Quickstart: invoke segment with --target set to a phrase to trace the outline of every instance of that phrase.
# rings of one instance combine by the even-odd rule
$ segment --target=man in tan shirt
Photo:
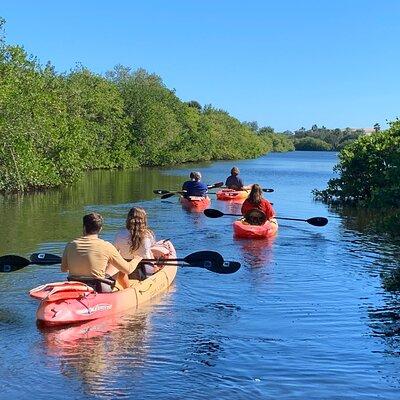
[[[98,235],[102,228],[103,223],[103,219],[101,215],[97,213],[91,213],[83,217],[83,235],[67,244],[62,257],[61,271],[70,273],[67,279],[81,281],[92,287],[97,291],[111,291],[111,286],[104,285],[106,268],[109,263],[122,272],[128,274],[132,273],[137,267],[142,257],[136,256],[129,262],[125,261],[114,246],[110,243],[99,238]]]

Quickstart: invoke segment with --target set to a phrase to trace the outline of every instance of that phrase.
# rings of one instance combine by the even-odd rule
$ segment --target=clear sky
[[[28,0],[0,0],[0,16],[6,19],[6,41],[11,44],[20,44],[43,63],[50,60],[59,72],[71,70],[78,62],[98,73],[103,73],[119,63],[134,68],[142,67],[161,76],[169,88],[175,88],[178,96],[185,101],[194,99],[203,104],[210,104],[223,109],[243,121],[258,121],[259,125],[270,125],[277,130],[296,129],[302,126],[309,128],[314,123],[331,127],[370,127],[377,121],[384,127],[386,121],[400,116],[400,0],[143,0],[139,1],[119,0],[110,1],[98,0]]]

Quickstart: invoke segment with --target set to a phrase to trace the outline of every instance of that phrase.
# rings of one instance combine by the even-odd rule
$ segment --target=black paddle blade
[[[13,272],[23,268],[29,265],[30,263],[31,262],[27,259],[16,255],[7,255],[0,257],[0,272]]]
[[[175,195],[177,193],[173,192],[169,192],[167,193],[162,195],[161,198],[162,199],[166,199],[171,197]]]
[[[225,261],[220,265],[214,265],[210,267],[204,267],[209,271],[221,274],[229,274],[237,272],[240,269],[241,265],[239,262],[231,261]]]
[[[183,261],[191,265],[208,269],[213,267],[217,267],[223,265],[224,261],[223,257],[217,252],[211,251],[201,251],[190,254],[183,259]]]
[[[61,258],[60,256],[46,253],[33,253],[30,257],[31,262],[32,264],[43,265],[50,265],[57,264],[61,263]]]
[[[224,216],[224,213],[218,210],[214,209],[207,209],[202,212],[208,217],[211,218],[218,218]]]
[[[165,194],[171,192],[168,190],[157,189],[152,191],[154,192],[152,193],[160,195]]]
[[[208,187],[209,189],[222,187],[224,184],[224,182],[218,182],[211,185],[208,185]]]
[[[263,188],[262,191],[265,192],[269,193],[274,192],[274,189],[268,188]]]
[[[312,225],[317,226],[324,226],[328,223],[328,219],[324,217],[315,217],[308,219],[305,221]]]

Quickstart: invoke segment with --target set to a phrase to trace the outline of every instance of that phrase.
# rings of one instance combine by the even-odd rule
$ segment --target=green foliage
[[[284,152],[296,150],[295,149],[293,142],[287,135],[278,133],[273,133],[273,128],[268,127],[259,129],[259,136],[263,141],[267,143],[269,151],[278,152]],[[272,133],[271,130],[272,129]]]
[[[258,133],[261,134],[273,134],[274,132],[274,128],[273,128],[269,126],[265,126],[267,127],[263,127],[258,130]]]
[[[327,150],[340,151],[348,144],[352,142],[360,136],[364,134],[364,131],[360,129],[355,130],[348,128],[342,130],[337,128],[335,129],[328,129],[324,126],[320,127],[314,124],[309,131],[303,127],[294,132],[293,140],[296,150]],[[302,140],[300,139],[316,139],[314,140]]]
[[[317,151],[328,151],[332,150],[332,146],[328,143],[320,139],[312,137],[306,137],[298,139],[296,137],[293,141],[294,146],[296,150]]]
[[[191,107],[195,108],[200,111],[202,110],[202,107],[200,103],[194,100],[192,100],[188,102],[185,103],[190,107]]]
[[[51,64],[42,67],[35,58],[29,57],[21,47],[6,45],[4,38],[4,20],[0,20],[0,192],[24,191],[58,186],[75,181],[84,170],[122,168],[138,165],[155,166],[195,161],[257,157],[269,151],[286,151],[294,148],[287,136],[275,134],[271,127],[258,129],[258,123],[242,123],[224,111],[208,106],[202,107],[197,101],[183,102],[176,96],[175,91],[167,88],[160,77],[140,69],[132,72],[129,68],[119,65],[104,76],[97,75],[82,67],[77,68],[66,74],[57,74]]]
[[[367,136],[361,136],[354,142],[348,145],[340,152],[338,165],[334,168],[340,177],[329,180],[327,189],[320,191],[314,191],[315,196],[323,201],[330,202],[336,201],[342,203],[351,202],[374,207],[399,209],[400,203],[400,119],[390,123],[390,127],[387,131],[377,132]]]
[[[3,46],[0,52],[0,107],[1,111],[0,126],[0,191],[19,191],[51,187],[74,181],[82,171],[87,169],[121,167],[132,163],[126,150],[129,138],[127,127],[127,119],[123,112],[123,102],[116,87],[105,79],[94,75],[83,69],[74,71],[67,75],[56,75],[50,64],[43,69],[34,58],[29,58],[20,46]]]

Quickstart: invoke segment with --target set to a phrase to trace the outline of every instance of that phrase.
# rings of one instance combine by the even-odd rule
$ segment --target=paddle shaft
[[[274,189],[270,188],[262,188],[261,190],[264,192],[269,193],[274,192]],[[241,189],[235,190],[237,189],[233,189],[231,190],[238,191],[244,191],[249,194],[251,189]],[[223,186],[222,189],[231,189],[225,186]]]
[[[165,190],[159,189],[161,190],[153,190],[153,193],[161,195],[169,195],[180,194],[182,195],[186,193],[186,190],[182,190],[174,191]],[[217,182],[211,185],[207,185],[208,190],[209,189],[218,188],[223,186],[223,182]]]
[[[328,223],[328,219],[324,217],[314,217],[307,219],[294,218],[284,217],[275,217],[276,219],[287,220],[299,221],[306,222],[309,224],[316,226],[324,226]],[[214,209],[207,209],[203,211],[205,212],[204,213],[207,217],[214,218],[218,218],[226,215],[227,216],[233,216],[242,217],[242,214],[240,214],[224,213],[218,210]]]
[[[290,220],[299,221],[308,222],[308,220],[306,219],[293,218],[285,217],[278,217],[276,216],[273,218],[277,219],[286,220]],[[243,215],[241,214],[235,214],[227,213],[223,213],[223,215],[228,216],[232,216],[243,217]],[[274,203],[270,203],[271,205]]]

